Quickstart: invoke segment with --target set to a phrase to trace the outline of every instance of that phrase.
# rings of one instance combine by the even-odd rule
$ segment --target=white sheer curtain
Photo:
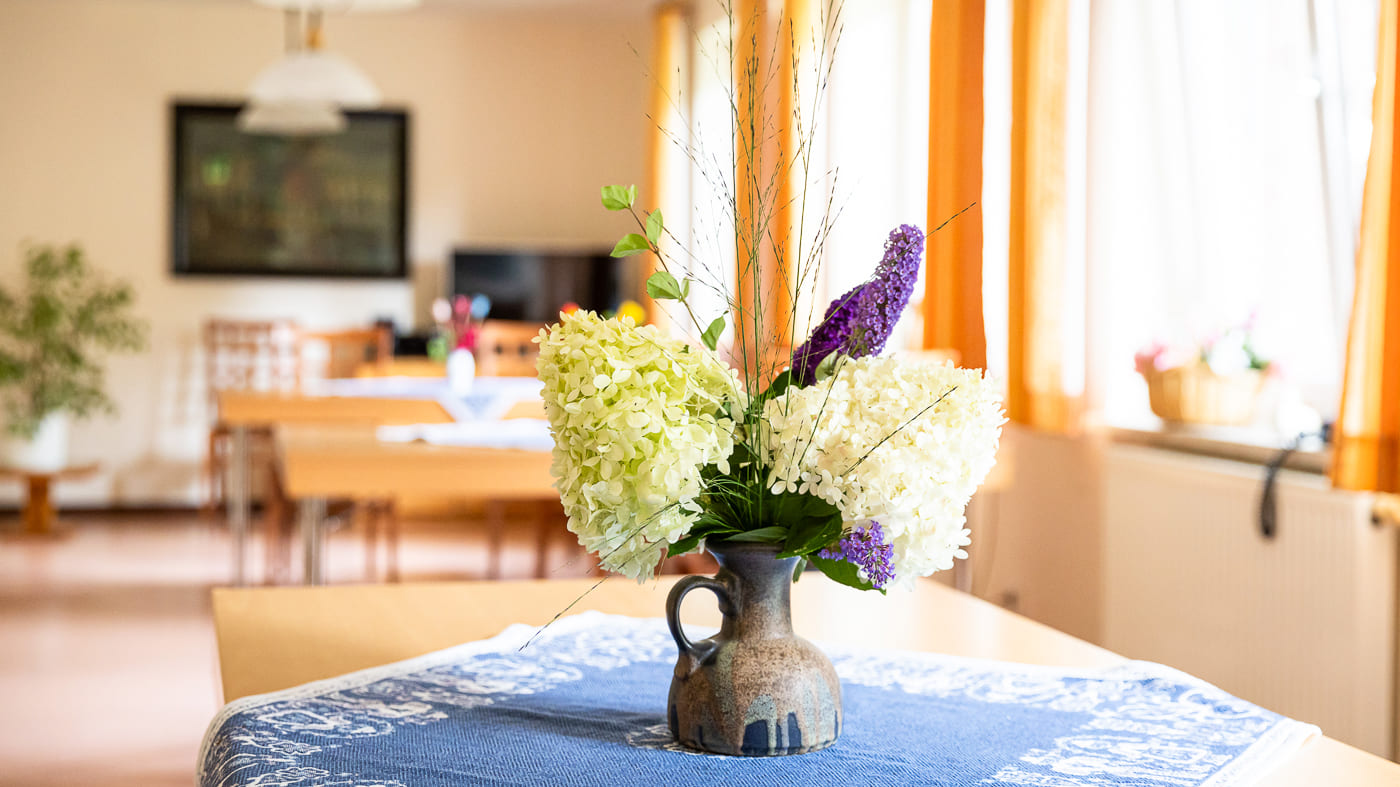
[[[829,245],[818,313],[828,301],[869,277],[882,255],[884,240],[896,226],[906,223],[926,229],[928,153],[929,40],[932,0],[848,0],[845,7],[845,21],[824,118],[827,157],[838,174],[834,198],[841,212]],[[916,302],[900,322],[889,347],[905,347],[921,335]],[[915,297],[920,298],[924,287],[919,285]]]
[[[1091,15],[1088,184],[1088,253],[1091,266],[1091,354],[1106,416],[1114,422],[1133,421],[1146,413],[1145,387],[1133,370],[1133,351],[1155,339],[1192,342],[1254,317],[1258,349],[1281,364],[1287,380],[1324,414],[1336,407],[1365,153],[1374,65],[1376,4],[1365,0],[1180,0],[1157,3],[1093,0]]]

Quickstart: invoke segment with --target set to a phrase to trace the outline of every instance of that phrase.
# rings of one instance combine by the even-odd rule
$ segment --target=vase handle
[[[717,596],[721,613],[726,616],[732,614],[728,589],[724,583],[713,577],[693,575],[682,578],[674,585],[669,594],[666,604],[666,615],[669,628],[680,651],[692,657],[697,664],[704,661],[713,651],[713,644],[709,647],[697,647],[685,634],[679,616],[680,606],[685,595],[693,589],[702,588],[710,590]]]

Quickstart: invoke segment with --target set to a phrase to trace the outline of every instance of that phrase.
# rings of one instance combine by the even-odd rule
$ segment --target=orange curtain
[[[1012,89],[1009,266],[1009,325],[1007,414],[1011,420],[1047,431],[1070,432],[1078,428],[1083,388],[1082,357],[1083,335],[1073,336],[1084,315],[1069,312],[1082,304],[1082,292],[1073,298],[1073,276],[1067,248],[1066,114],[1067,110],[1069,0],[1014,0],[1012,8]]]
[[[758,213],[760,171],[756,166],[762,150],[763,120],[761,79],[765,71],[761,61],[763,30],[767,17],[764,0],[733,0],[733,64],[735,143],[734,177],[736,261],[735,308],[731,310],[734,327],[733,363],[744,373],[746,385],[754,384],[755,330],[762,331],[755,318],[755,309],[759,308],[762,283],[760,268],[761,218]]]
[[[1377,78],[1373,100],[1373,130],[1364,190],[1354,305],[1350,324],[1340,412],[1337,422],[1333,482],[1339,488],[1400,493],[1400,177],[1397,129],[1400,124],[1400,101],[1396,101],[1400,78],[1400,13],[1395,2],[1382,2],[1381,7]]]
[[[794,242],[791,202],[797,185],[792,182],[791,154],[796,143],[793,125],[795,41],[806,35],[811,0],[737,0],[733,3],[734,43],[736,258],[737,262],[734,360],[749,381],[766,381],[790,355],[792,336]]]
[[[804,142],[798,138],[796,112],[809,110],[796,104],[805,97],[799,94],[798,82],[804,75],[802,64],[812,44],[815,0],[783,0],[783,13],[776,30],[777,40],[774,49],[777,61],[774,65],[777,111],[775,119],[776,138],[781,142],[774,159],[778,168],[777,193],[772,222],[773,238],[765,264],[769,269],[767,279],[770,290],[772,351],[778,355],[780,365],[786,365],[790,358],[793,342],[793,318],[798,286],[796,274],[801,239],[797,235],[798,203],[806,186],[795,162],[795,153]],[[816,122],[816,118],[807,118],[808,124]],[[803,89],[815,89],[815,85],[806,85]]]
[[[986,0],[947,0],[935,4],[931,27],[930,70],[928,210],[927,227],[930,231],[981,198],[983,143],[983,59]],[[957,350],[963,367],[986,367],[986,343],[982,303],[983,223],[980,203],[927,238],[923,347]]]
[[[687,166],[682,152],[678,163],[676,145],[670,135],[685,135],[685,122],[679,103],[688,100],[688,90],[684,88],[684,75],[688,66],[687,7],[682,3],[667,3],[656,9],[653,24],[653,47],[648,118],[649,122],[647,185],[644,202],[661,206],[673,182],[685,176],[681,168]],[[640,289],[650,322],[664,328],[670,323],[667,315],[655,302],[645,296],[644,280],[657,269],[657,260],[648,253]],[[688,200],[685,205],[667,206],[672,210],[689,208]],[[669,244],[664,237],[660,245],[664,248]]]

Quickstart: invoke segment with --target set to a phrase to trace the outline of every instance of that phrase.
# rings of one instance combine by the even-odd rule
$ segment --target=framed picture
[[[248,134],[236,128],[241,105],[176,103],[173,107],[172,271],[177,275],[225,275],[394,278],[406,277],[407,153],[408,115],[401,111],[346,112],[347,128],[338,134],[294,137]]]

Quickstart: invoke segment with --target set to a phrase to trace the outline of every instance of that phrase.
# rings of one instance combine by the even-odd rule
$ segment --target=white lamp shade
[[[307,136],[333,134],[344,130],[346,123],[345,117],[335,105],[324,103],[272,103],[268,104],[250,103],[238,116],[237,125],[240,130],[249,133],[288,136]]]
[[[403,10],[418,6],[422,0],[255,0],[258,4],[273,8],[288,10],[335,12],[370,12]]]
[[[250,103],[257,105],[305,105],[328,104],[345,108],[372,108],[380,103],[381,95],[371,80],[357,67],[345,58],[330,52],[311,50],[290,53],[262,70],[254,79],[249,89]]]

